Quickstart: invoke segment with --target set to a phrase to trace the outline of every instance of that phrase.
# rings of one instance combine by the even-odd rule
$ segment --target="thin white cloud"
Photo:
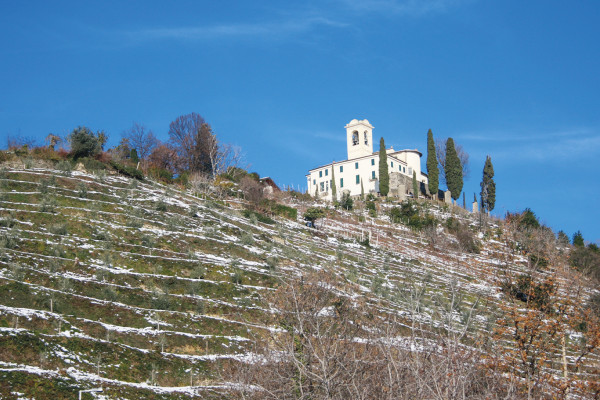
[[[336,142],[345,143],[346,143],[346,136],[342,134],[323,131],[312,132],[312,137],[319,139],[323,139]]]
[[[588,128],[575,128],[567,130],[534,133],[525,130],[521,131],[498,131],[474,132],[456,135],[455,137],[462,140],[469,140],[479,142],[522,142],[554,139],[558,138],[579,137],[593,135],[594,131]]]
[[[600,151],[600,136],[594,136],[590,137],[570,138],[563,140],[554,140],[543,144],[540,150],[544,153],[537,156],[538,158],[543,159],[550,157],[557,158],[561,158],[579,156],[586,154],[594,154]]]
[[[279,147],[285,149],[286,155],[290,157],[298,160],[299,165],[303,165],[305,169],[299,170],[304,175],[308,169],[336,160],[341,160],[345,155],[345,144],[340,148],[340,143],[345,143],[346,139],[345,133],[333,133],[329,131],[324,131],[316,129],[299,129],[286,127],[281,129],[270,129],[266,136],[274,147]]]
[[[473,153],[479,153],[483,151],[495,158],[500,158],[518,161],[540,161],[559,160],[563,161],[568,159],[581,158],[587,156],[597,156],[600,152],[600,131],[586,128],[573,129],[544,133],[525,134],[518,132],[511,132],[499,134],[486,133],[461,135],[457,136],[464,142],[474,141],[473,146],[479,148]]]
[[[353,25],[348,22],[342,22],[343,10],[361,14],[365,12],[382,13],[393,16],[405,16],[418,17],[430,14],[444,12],[463,3],[476,0],[333,0],[338,6],[325,9],[321,7],[308,7],[301,11],[293,14],[288,9],[286,17],[264,22],[219,23],[194,26],[171,26],[139,28],[131,30],[105,31],[85,28],[93,33],[102,33],[109,41],[107,46],[114,45],[116,41],[120,46],[136,45],[142,43],[159,40],[188,41],[205,41],[229,39],[266,40],[281,40],[313,31],[319,28],[346,28]],[[280,9],[280,14],[286,11]]]
[[[464,2],[463,0],[340,0],[341,3],[352,10],[362,12],[367,12],[390,13],[398,15],[403,15],[416,17],[430,14],[446,12],[447,10],[456,6]]]
[[[221,38],[250,37],[262,37],[277,38],[283,35],[296,34],[306,32],[320,26],[339,27],[345,27],[347,24],[322,17],[309,17],[301,19],[267,23],[256,23],[224,24],[189,27],[183,27],[142,29],[125,33],[131,40],[140,41],[162,39],[189,40],[209,40]]]

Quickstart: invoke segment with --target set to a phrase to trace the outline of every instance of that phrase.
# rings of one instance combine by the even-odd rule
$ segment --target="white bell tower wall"
[[[372,133],[373,127],[368,120],[360,120],[354,119],[345,126],[347,133],[347,143],[348,159],[352,159],[373,154],[373,148]]]

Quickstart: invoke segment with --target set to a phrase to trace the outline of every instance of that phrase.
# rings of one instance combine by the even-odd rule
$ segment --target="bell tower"
[[[348,159],[352,159],[373,154],[372,132],[373,127],[367,119],[361,120],[354,119],[345,126],[347,133],[347,143]]]

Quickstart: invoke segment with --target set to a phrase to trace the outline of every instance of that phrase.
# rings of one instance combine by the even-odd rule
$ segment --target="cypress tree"
[[[136,149],[134,147],[130,152],[130,158],[132,162],[136,165],[139,163],[139,157]]]
[[[573,236],[573,245],[579,247],[583,247],[585,246],[584,239],[581,232],[578,230]]]
[[[415,199],[418,199],[419,197],[419,186],[417,180],[416,173],[417,172],[413,171],[412,183],[413,189],[413,194]]]
[[[332,171],[331,186],[332,196],[332,200],[335,201],[337,200],[337,191],[335,179],[334,170],[334,165],[332,162]]]
[[[483,171],[483,176],[481,184],[480,182],[481,190],[481,203],[482,213],[486,210],[489,212],[493,210],[495,206],[495,192],[494,171],[490,156],[487,156]]]
[[[381,196],[387,196],[389,191],[389,177],[387,159],[387,155],[383,136],[380,140],[379,163],[379,189]]]
[[[560,245],[565,246],[569,244],[570,242],[570,241],[567,235],[564,231],[560,230],[557,235],[557,239]]]
[[[522,227],[531,229],[535,229],[540,227],[540,224],[538,219],[534,212],[529,208],[527,208],[522,212],[519,224],[521,228]]]
[[[439,174],[438,163],[436,157],[435,143],[433,137],[431,129],[430,128],[428,132],[427,143],[427,164],[426,162],[428,177],[428,185],[429,191],[432,196],[437,199],[438,192],[439,186]]]
[[[361,198],[364,199],[364,187],[363,182],[361,177],[360,181],[361,185]]]
[[[463,185],[462,166],[456,152],[453,139],[449,138],[446,144],[445,173],[446,182],[448,189],[451,193],[451,196],[455,201],[459,198],[462,191]]]

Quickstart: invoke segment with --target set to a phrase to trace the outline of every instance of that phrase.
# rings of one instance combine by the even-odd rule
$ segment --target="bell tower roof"
[[[362,120],[353,119],[344,127],[347,129],[358,125],[362,125],[371,129],[375,128],[369,123],[370,122],[366,119]]]

